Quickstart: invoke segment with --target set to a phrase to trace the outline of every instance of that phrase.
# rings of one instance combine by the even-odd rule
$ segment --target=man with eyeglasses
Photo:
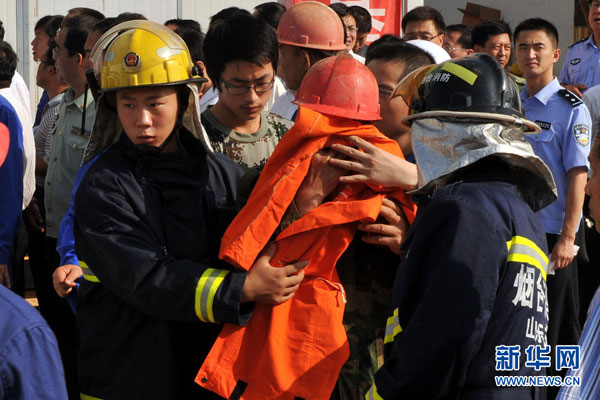
[[[408,41],[418,39],[433,42],[441,47],[444,41],[446,28],[443,16],[441,15],[439,11],[431,7],[425,6],[415,8],[406,14],[402,21],[402,31],[404,34],[403,38]]]
[[[259,167],[264,165],[280,139],[292,125],[291,121],[263,110],[269,98],[273,87],[278,59],[278,44],[275,32],[267,23],[253,16],[239,13],[208,31],[204,44],[207,72],[219,93],[219,101],[202,113],[202,123],[207,132],[214,150],[226,154],[236,162],[246,168]]]
[[[444,42],[442,47],[449,54],[451,58],[459,58],[468,56],[474,53],[472,47],[471,28],[462,24],[455,24],[447,27]]]
[[[600,84],[600,0],[588,0],[589,11],[588,14],[588,23],[593,33],[588,37],[577,42],[570,46],[559,76],[559,81],[561,85],[577,95],[581,98],[586,90],[596,85]]]
[[[434,63],[432,56],[425,51],[409,43],[381,43],[377,40],[371,44],[367,53],[366,64],[375,77],[378,83],[381,120],[375,121],[375,126],[388,137],[398,142],[406,159],[410,161],[414,161],[411,143],[410,127],[400,121],[408,115],[408,106],[401,97],[389,98],[400,81],[408,74],[421,67]]]

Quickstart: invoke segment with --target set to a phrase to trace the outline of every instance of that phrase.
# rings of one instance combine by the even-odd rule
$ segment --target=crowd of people
[[[45,15],[35,24],[32,53],[37,65],[36,85],[44,91],[34,114],[29,103],[29,90],[16,70],[17,56],[0,31],[0,272],[0,398],[95,399],[491,399],[599,399],[600,306],[596,218],[600,218],[600,146],[593,143],[600,120],[600,1],[588,0],[591,36],[570,46],[558,78],[553,75],[561,54],[556,26],[541,18],[525,19],[512,29],[504,20],[468,20],[473,23],[447,25],[439,11],[427,6],[415,7],[402,18],[402,36],[387,34],[367,45],[372,16],[361,6],[303,1],[287,9],[277,1],[258,5],[252,12],[232,6],[213,15],[205,31],[196,20],[182,19],[154,22],[135,12],[108,17],[90,8],[73,8],[65,15]],[[497,377],[557,377],[562,384],[500,384]],[[39,305],[39,314],[24,302],[26,255]],[[578,349],[564,364],[562,350]]]

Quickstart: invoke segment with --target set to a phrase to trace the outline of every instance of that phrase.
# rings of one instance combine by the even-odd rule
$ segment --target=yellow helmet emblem
[[[103,92],[112,91],[125,88],[181,84],[193,81],[199,82],[204,79],[193,73],[195,69],[185,42],[179,36],[169,29],[157,23],[142,20],[125,22],[116,26],[104,34],[93,49],[91,57],[95,75],[100,78],[100,87]]]

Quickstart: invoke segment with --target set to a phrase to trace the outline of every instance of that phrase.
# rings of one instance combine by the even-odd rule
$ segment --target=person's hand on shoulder
[[[387,152],[356,136],[352,136],[348,139],[363,152],[353,147],[339,144],[333,144],[331,148],[345,157],[333,157],[328,161],[331,165],[351,171],[354,174],[341,176],[338,180],[343,183],[370,183],[380,185],[386,187],[395,187],[407,190],[411,190],[415,188],[417,184],[417,166],[401,158]]]

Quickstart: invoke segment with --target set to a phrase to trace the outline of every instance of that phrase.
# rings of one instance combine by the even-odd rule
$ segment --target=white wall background
[[[561,50],[561,58],[555,66],[555,74],[559,73],[565,56],[569,47],[573,42],[573,32],[574,2],[571,0],[504,0],[501,2],[493,0],[470,0],[476,3],[501,10],[503,19],[508,22],[513,30],[523,20],[536,17],[545,19],[553,23],[556,27],[559,33],[559,47]],[[447,25],[461,23],[462,19],[462,14],[457,8],[465,8],[466,0],[424,0],[425,5],[433,7],[439,10],[444,17]]]
[[[13,46],[19,58],[18,70],[30,87],[32,109],[37,103],[41,93],[35,85],[35,77],[37,66],[32,57],[30,43],[33,39],[35,22],[45,15],[65,15],[69,9],[76,7],[88,7],[98,10],[107,16],[113,17],[123,12],[134,12],[141,13],[151,20],[162,23],[169,19],[176,18],[187,18],[199,21],[204,31],[207,28],[210,16],[226,7],[235,6],[252,11],[253,7],[267,0],[0,0],[0,20],[4,23],[5,32],[5,40]]]

